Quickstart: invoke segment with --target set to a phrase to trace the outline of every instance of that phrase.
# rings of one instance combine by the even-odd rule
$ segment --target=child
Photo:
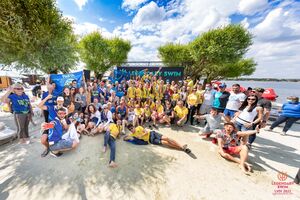
[[[115,141],[119,136],[121,129],[121,120],[117,120],[117,124],[113,123],[110,124],[106,130],[106,132],[104,136],[104,145],[103,152],[105,153],[107,149],[107,144],[109,145],[111,150],[110,155],[109,167],[113,168],[117,167],[117,164],[115,162],[115,152],[116,150]]]
[[[216,133],[216,131],[220,129],[223,113],[218,113],[217,109],[215,108],[211,108],[210,113],[211,114],[199,115],[195,115],[195,118],[198,119],[204,119],[208,122],[207,123],[203,129],[202,133],[199,135],[201,136],[205,135],[207,139],[208,138],[209,138],[211,134]]]
[[[144,117],[144,109],[139,106],[141,105],[137,104],[136,105],[134,110],[135,114],[133,124],[135,126],[143,125]]]
[[[133,107],[129,107],[128,116],[128,125],[131,124],[133,124],[134,117],[135,115],[134,108]]]

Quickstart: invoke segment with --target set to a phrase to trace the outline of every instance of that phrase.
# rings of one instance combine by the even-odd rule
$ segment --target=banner
[[[65,86],[70,86],[72,81],[75,80],[77,81],[77,87],[78,89],[81,85],[83,80],[83,72],[82,71],[76,72],[68,74],[50,74],[50,80],[56,84],[55,92],[56,94],[60,94],[62,93]]]
[[[182,67],[162,67],[160,71],[159,71],[157,75],[158,77],[161,76],[166,82],[166,80],[175,81],[183,80],[184,76],[184,68]],[[148,69],[148,73],[155,75],[154,74],[161,68],[159,67],[142,67],[138,66],[136,67],[132,66],[128,67],[127,66],[125,67],[117,67],[118,73],[121,74],[126,74],[124,75],[128,77],[133,76],[143,76],[145,71],[143,70]]]

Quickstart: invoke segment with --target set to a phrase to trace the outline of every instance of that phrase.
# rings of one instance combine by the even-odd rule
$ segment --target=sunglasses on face
[[[56,114],[61,115],[65,115],[65,113],[63,112],[59,112]]]
[[[247,100],[255,101],[257,99],[253,98],[247,98]]]
[[[16,90],[23,90],[23,88],[13,88]]]

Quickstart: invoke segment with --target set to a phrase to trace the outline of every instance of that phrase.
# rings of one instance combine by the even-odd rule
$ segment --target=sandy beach
[[[171,199],[252,199],[300,199],[300,186],[293,184],[288,187],[292,194],[277,195],[273,194],[278,186],[272,185],[272,181],[278,182],[277,172],[287,172],[288,176],[286,182],[292,181],[300,166],[300,134],[299,136],[300,127],[297,123],[288,134],[288,136],[282,136],[278,133],[281,129],[280,127],[271,132],[263,131],[259,134],[250,154],[249,161],[253,166],[254,172],[248,176],[243,174],[237,164],[226,161],[217,154],[217,146],[199,136],[200,127],[193,127],[189,126],[181,128],[173,127],[169,128],[159,127],[159,132],[189,145],[194,155],[189,155],[183,152],[153,145],[137,146],[118,140],[116,158],[119,167],[114,169],[108,168],[109,152],[102,153],[103,135],[93,137],[83,136],[79,147],[74,151],[66,153],[59,158],[55,158],[49,155],[44,158],[39,157],[44,148],[39,142],[40,133],[37,127],[30,125],[32,144],[28,145],[20,145],[16,141],[0,146],[0,199],[121,199],[153,199],[158,200]],[[6,122],[11,128],[15,127],[9,114],[0,120]],[[35,117],[36,122],[41,122],[42,117]]]

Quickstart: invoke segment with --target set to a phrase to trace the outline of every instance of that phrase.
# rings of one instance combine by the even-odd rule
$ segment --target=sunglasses
[[[253,98],[247,98],[247,100],[255,101],[257,99]]]
[[[23,90],[23,88],[13,88],[16,90]]]
[[[63,112],[59,112],[56,114],[61,115],[65,115],[67,113]]]

